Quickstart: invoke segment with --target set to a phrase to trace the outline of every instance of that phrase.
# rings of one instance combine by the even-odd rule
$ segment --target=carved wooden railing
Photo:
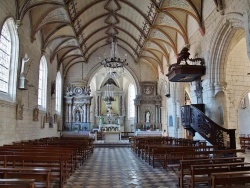
[[[186,105],[184,108],[190,108],[183,111],[183,107],[182,108],[182,117],[190,117],[189,120],[189,124],[186,120],[185,124],[182,124],[187,129],[194,132],[197,132],[210,143],[213,145],[218,145],[220,149],[230,148],[235,150],[236,146],[235,135],[235,130],[237,129],[226,129],[220,126],[213,121],[209,118],[200,110],[194,106],[192,105]],[[182,123],[183,123],[183,119],[182,118]]]

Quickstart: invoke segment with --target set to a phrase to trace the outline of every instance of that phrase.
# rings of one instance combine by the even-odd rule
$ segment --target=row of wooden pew
[[[242,149],[250,149],[250,135],[243,135],[239,137],[240,141],[240,145]]]
[[[176,146],[174,141],[171,142],[165,141],[171,138],[161,137],[150,138],[144,137],[133,137],[131,144],[131,148],[136,154],[139,157],[153,167],[160,166],[167,170],[173,170],[178,178],[179,187],[184,187],[184,185],[188,185],[188,187],[194,187],[198,184],[205,183],[208,187],[227,186],[240,185],[242,187],[250,187],[250,163],[244,162],[244,157],[237,157],[237,153],[246,151],[243,149],[229,149],[219,150],[217,146],[207,146],[203,141],[201,145],[197,140],[196,143],[183,145],[177,144]],[[249,183],[246,186],[245,183]]]
[[[0,147],[0,187],[15,187],[14,184],[18,184],[28,187],[50,187],[54,185],[61,188],[67,180],[75,171],[79,166],[83,165],[83,163],[93,151],[93,140],[87,137],[54,137],[52,138],[45,138],[41,139],[17,142],[10,145],[5,145]]]

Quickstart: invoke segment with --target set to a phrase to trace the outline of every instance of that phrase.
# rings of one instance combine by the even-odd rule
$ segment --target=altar
[[[151,136],[162,136],[162,131],[136,131],[135,134],[135,136],[148,136],[146,137]]]
[[[120,140],[121,138],[120,132],[118,131],[111,132],[107,131],[106,132],[102,132],[104,139],[105,142],[116,142]]]
[[[116,132],[118,131],[119,133],[120,131],[120,125],[118,124],[103,124],[99,125],[99,131],[105,131],[114,132],[112,131]]]

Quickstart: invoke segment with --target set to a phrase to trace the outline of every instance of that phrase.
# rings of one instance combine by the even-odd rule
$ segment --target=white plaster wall
[[[217,11],[213,0],[205,0],[203,8],[203,14],[204,36],[199,30],[196,24],[190,24],[188,27],[188,31],[191,57],[197,54],[200,58],[201,57],[205,59],[206,71],[206,75],[202,77],[203,97],[203,102],[206,107],[206,114],[213,120],[217,122],[219,121],[218,112],[218,105],[222,105],[224,110],[225,110],[224,114],[226,125],[223,126],[230,128],[237,127],[237,109],[239,104],[235,104],[228,109],[233,108],[234,111],[231,110],[231,115],[226,109],[226,103],[230,105],[233,103],[229,101],[225,102],[225,97],[219,96],[214,96],[214,78],[211,74],[211,70],[215,70],[218,72],[216,67],[212,66],[211,62],[213,57],[212,51],[216,36],[217,31],[222,20],[226,21],[225,17],[241,15],[247,11],[248,7],[248,2],[243,0],[237,1],[230,0],[224,1],[225,5],[224,10],[224,15]],[[232,87],[238,92],[231,94],[233,95],[242,95],[241,87],[242,83],[249,83],[249,79],[244,76],[244,78],[240,77],[236,80],[239,82]],[[196,97],[194,92],[195,88],[195,85],[191,83],[190,86],[190,95],[192,103],[196,104]],[[170,104],[168,99],[167,106],[168,114],[172,114],[173,104]],[[173,53],[170,53],[170,61],[171,63],[176,61]],[[242,52],[246,53],[246,49],[241,49]],[[221,69],[225,69],[227,66],[221,66]],[[189,22],[193,22],[191,18],[189,18]],[[200,135],[195,135],[197,139]],[[221,48],[225,48],[225,46],[221,46]],[[169,129],[171,133],[174,131]],[[227,42],[226,45],[230,45]],[[234,71],[236,69],[231,69]],[[176,101],[171,101],[173,103]],[[243,56],[246,57],[246,55]]]

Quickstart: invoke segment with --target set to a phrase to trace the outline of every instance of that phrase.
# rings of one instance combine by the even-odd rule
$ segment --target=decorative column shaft
[[[87,104],[87,122],[90,122],[90,104]]]
[[[68,122],[72,122],[72,104],[69,104],[68,114],[69,120]]]
[[[87,104],[85,104],[83,105],[84,113],[84,122],[87,122]]]
[[[122,109],[123,105],[122,107],[123,101],[122,100],[122,96],[120,96],[119,99],[119,116],[120,116],[124,115],[122,113]]]

